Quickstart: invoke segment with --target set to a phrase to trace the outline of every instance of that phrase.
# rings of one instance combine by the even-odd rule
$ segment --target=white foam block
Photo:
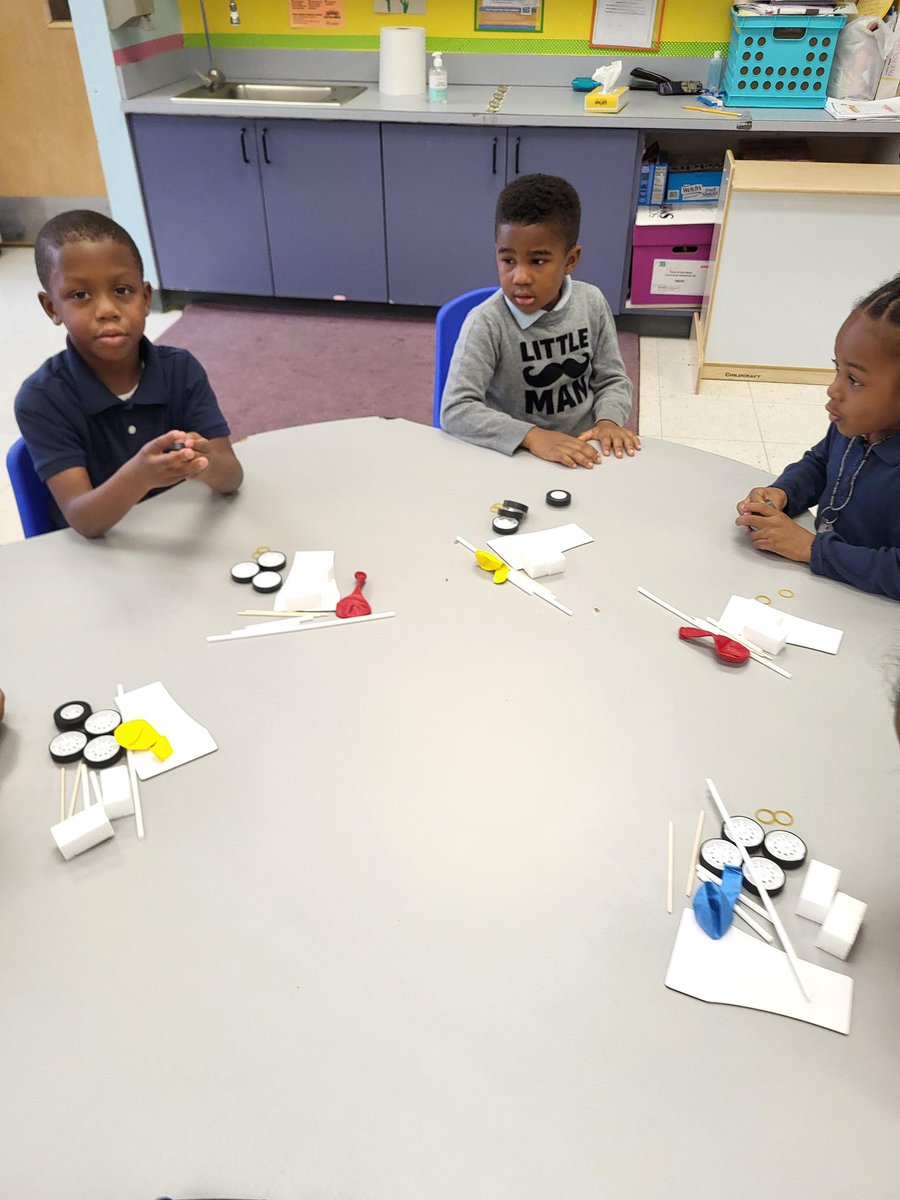
[[[99,772],[102,802],[108,817],[114,819],[132,815],[134,811],[134,807],[129,773],[127,763],[122,762]]]
[[[102,805],[94,804],[51,827],[51,833],[58,848],[63,857],[68,860],[103,841],[113,837],[114,831]]]
[[[800,895],[795,910],[797,914],[820,924],[824,922],[838,889],[841,874],[840,870],[816,860],[810,860]]]
[[[816,941],[817,947],[843,960],[847,958],[856,939],[867,908],[867,904],[838,891],[828,912]]]
[[[563,554],[551,554],[535,555],[527,553],[522,556],[522,568],[532,579],[561,574],[565,571],[566,561]]]
[[[788,625],[784,615],[776,611],[772,611],[761,605],[762,611],[745,621],[743,628],[745,636],[769,654],[776,655],[782,651],[787,641]]]

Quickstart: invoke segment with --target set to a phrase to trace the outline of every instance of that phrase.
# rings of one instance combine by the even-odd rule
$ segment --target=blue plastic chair
[[[433,426],[440,428],[440,416],[442,395],[452,355],[462,324],[469,311],[495,293],[499,289],[495,286],[477,289],[460,295],[444,304],[439,310],[436,317],[436,345]]]
[[[40,480],[34,468],[31,456],[23,439],[19,438],[8,451],[6,461],[7,468],[25,537],[30,538],[52,531],[54,527],[50,519],[51,494],[45,483]]]

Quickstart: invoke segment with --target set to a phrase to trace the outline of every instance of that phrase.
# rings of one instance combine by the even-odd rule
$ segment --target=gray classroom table
[[[900,923],[898,761],[887,692],[900,608],[754,551],[732,524],[735,502],[764,475],[727,459],[648,439],[638,458],[575,473],[522,454],[509,459],[406,422],[366,419],[280,430],[238,444],[247,479],[239,496],[224,500],[191,483],[139,506],[107,538],[89,543],[68,531],[0,548],[3,624],[0,678],[9,700],[0,742],[0,1195],[21,1200],[152,1200],[156,1196],[329,1200],[672,1200],[723,1191],[731,1197],[893,1197],[900,1193]],[[697,814],[705,806],[707,837],[718,825],[703,785],[710,775],[735,815],[765,804],[790,807],[812,855],[843,869],[842,887],[870,904],[862,936],[846,964],[813,948],[817,927],[792,914],[801,879],[792,876],[778,906],[799,955],[856,979],[850,1036],[760,1012],[704,1003],[664,988]],[[52,846],[59,774],[47,755],[54,708],[70,697],[108,706],[120,681],[129,689],[158,680],[215,736],[218,752],[143,785],[146,840],[124,819],[116,838],[66,864]],[[229,580],[229,567],[258,547],[334,550],[342,593],[363,568],[373,610],[397,610],[395,620],[237,642],[205,642],[247,621],[237,610],[271,603]],[[789,682],[752,663],[736,671],[677,638],[678,619],[638,595],[639,584],[696,616],[716,616],[729,596],[795,590],[791,611],[846,630],[838,656],[788,648]],[[551,583],[574,617],[491,580],[453,538],[485,543],[494,500],[530,503],[529,530],[576,520],[596,541],[569,553],[566,575]],[[667,820],[676,826],[676,914],[665,913]],[[543,496],[553,486],[573,491],[569,510],[549,510]]]

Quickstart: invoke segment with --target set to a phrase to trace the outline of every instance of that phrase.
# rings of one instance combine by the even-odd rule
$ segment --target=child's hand
[[[786,507],[788,500],[787,494],[782,489],[770,487],[759,487],[751,490],[750,494],[737,504],[737,512],[742,514],[748,511],[747,506],[755,502],[762,503],[780,512]]]
[[[594,440],[600,443],[602,453],[607,456],[612,452],[620,459],[624,453],[633,457],[635,450],[641,450],[640,439],[636,434],[610,420],[601,420],[591,429],[579,435],[579,440],[583,441]]]
[[[600,456],[595,448],[586,444],[580,439],[561,432],[533,427],[522,441],[522,447],[541,459],[558,462],[570,468],[585,467],[589,469],[601,461]]]
[[[145,444],[135,455],[133,461],[147,485],[147,490],[170,487],[184,480],[201,474],[209,465],[209,459],[194,447],[204,440],[180,430],[173,430]],[[173,443],[184,443],[183,448],[176,450],[169,449]]]
[[[774,553],[793,561],[809,563],[811,556],[811,548],[815,535],[807,530],[765,501],[749,498],[743,502],[743,512],[736,520],[735,524],[747,528],[754,548]],[[754,491],[762,491],[767,489],[754,489]]]

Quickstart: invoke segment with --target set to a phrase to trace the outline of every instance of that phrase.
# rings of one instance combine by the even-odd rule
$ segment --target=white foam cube
[[[82,810],[51,827],[51,833],[60,852],[67,860],[114,836],[114,831],[102,804],[94,804]]]
[[[867,904],[838,891],[826,917],[816,941],[817,947],[841,959],[847,958],[856,939],[867,908]]]
[[[786,643],[788,630],[786,617],[782,613],[767,611],[764,607],[758,614],[755,610],[753,617],[745,623],[743,629],[745,637],[753,642],[769,654],[776,655],[782,651]]]
[[[796,909],[797,914],[820,924],[824,922],[837,892],[841,874],[840,870],[817,860],[810,860]]]
[[[533,579],[554,575],[562,574],[565,569],[566,561],[564,555],[560,554],[538,555],[531,556],[525,555],[522,559],[522,566],[525,572]]]
[[[126,763],[120,763],[99,772],[102,802],[107,815],[111,820],[134,814],[134,808],[129,771]]]

